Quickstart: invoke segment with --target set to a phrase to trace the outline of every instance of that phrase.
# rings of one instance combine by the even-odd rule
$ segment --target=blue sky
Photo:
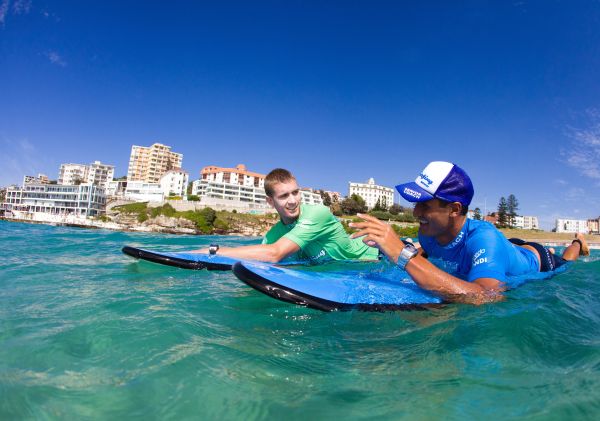
[[[0,0],[0,186],[20,182],[24,174],[44,173],[56,179],[61,162],[88,163],[97,160],[115,165],[117,176],[126,174],[131,145],[167,144],[184,155],[183,166],[194,180],[205,165],[232,166],[242,162],[251,170],[265,173],[276,166],[290,168],[303,186],[347,192],[347,183],[372,178],[388,186],[412,180],[431,159],[459,163],[472,177],[476,192],[472,207],[495,209],[501,196],[516,195],[522,214],[539,216],[543,228],[550,228],[557,217],[588,218],[600,216],[600,1],[331,1],[207,2],[155,1],[83,2]]]

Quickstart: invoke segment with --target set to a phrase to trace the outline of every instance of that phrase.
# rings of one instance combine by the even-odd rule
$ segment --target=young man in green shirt
[[[287,170],[278,168],[270,172],[265,179],[265,191],[268,204],[276,209],[280,217],[280,221],[268,231],[263,240],[263,244],[237,247],[220,247],[212,246],[208,249],[195,250],[199,253],[209,252],[234,258],[256,260],[270,262],[278,262],[289,257],[293,260],[310,260],[314,262],[322,262],[328,260],[376,260],[378,256],[378,249],[367,246],[359,239],[351,239],[346,233],[343,227],[326,206],[301,204],[301,194],[295,177]]]

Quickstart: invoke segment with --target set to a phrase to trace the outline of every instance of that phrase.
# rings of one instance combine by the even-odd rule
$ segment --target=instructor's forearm
[[[417,256],[408,262],[405,269],[414,281],[422,288],[433,292],[442,297],[451,301],[456,301],[472,303],[480,303],[484,301],[490,301],[490,299],[485,297],[486,290],[478,284],[464,281],[438,268],[426,259],[420,256]]]
[[[277,262],[282,259],[278,250],[274,245],[268,244],[262,244],[258,245],[255,245],[239,247],[221,247],[218,251],[218,255],[221,255],[234,258],[253,260],[257,260],[267,262]]]

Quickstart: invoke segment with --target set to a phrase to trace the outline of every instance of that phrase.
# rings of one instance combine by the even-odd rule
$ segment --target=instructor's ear
[[[274,204],[273,200],[270,196],[266,196],[266,200],[269,206],[274,207]]]
[[[450,216],[455,217],[457,217],[461,215],[462,211],[462,204],[458,202],[453,202],[449,204],[450,208]]]

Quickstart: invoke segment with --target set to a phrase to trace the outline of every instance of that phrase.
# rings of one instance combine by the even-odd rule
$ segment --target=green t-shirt
[[[289,257],[293,260],[308,260],[319,262],[331,259],[338,260],[350,260],[355,259],[376,260],[379,253],[378,249],[367,246],[360,238],[351,239],[344,229],[342,225],[334,216],[326,206],[301,204],[300,216],[296,221],[288,225],[283,224],[281,220],[268,231],[263,240],[263,244],[271,244],[283,237],[292,241],[300,247],[300,251]]]

